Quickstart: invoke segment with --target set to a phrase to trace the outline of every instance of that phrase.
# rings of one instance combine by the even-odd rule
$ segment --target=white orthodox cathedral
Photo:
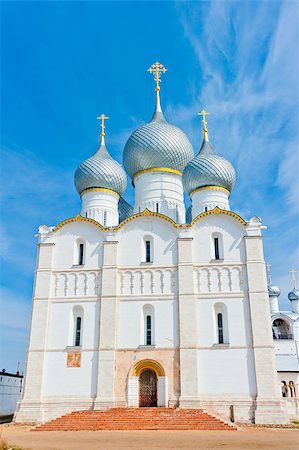
[[[75,185],[82,201],[81,213],[52,227],[40,226],[38,233],[38,252],[34,287],[31,329],[23,393],[14,419],[19,422],[43,422],[74,410],[105,409],[115,407],[161,407],[200,408],[239,422],[272,423],[286,423],[290,419],[285,399],[292,401],[293,411],[299,389],[298,364],[294,334],[299,338],[299,293],[295,287],[290,296],[293,306],[293,313],[280,313],[278,307],[279,289],[270,282],[268,289],[263,250],[261,219],[256,216],[247,221],[230,210],[229,198],[235,183],[235,170],[230,162],[215,152],[209,141],[205,110],[201,112],[204,126],[202,146],[196,156],[189,140],[183,131],[166,121],[160,106],[160,75],[167,70],[158,62],[150,67],[156,82],[156,109],[150,122],[137,128],[128,139],[123,152],[123,167],[110,156],[105,144],[105,116],[101,115],[102,129],[100,146],[94,154],[80,164],[75,174]],[[126,189],[126,172],[132,180],[135,191],[134,208],[122,198]],[[190,196],[192,207],[185,210],[184,191]],[[274,343],[280,366],[277,372]],[[284,382],[282,395],[280,382]]]

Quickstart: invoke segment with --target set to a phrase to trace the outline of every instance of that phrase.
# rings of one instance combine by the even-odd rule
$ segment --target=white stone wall
[[[232,404],[238,405],[236,419],[251,421],[255,414],[257,421],[283,421],[280,398],[276,376],[261,236],[261,224],[255,220],[246,227],[234,218],[223,214],[213,214],[200,219],[191,229],[178,228],[158,217],[139,217],[108,233],[87,222],[68,223],[55,232],[43,227],[39,236],[39,252],[34,294],[32,324],[24,394],[17,417],[17,421],[32,420],[41,421],[74,409],[106,408],[118,405],[115,382],[118,350],[129,353],[144,351],[143,307],[150,307],[153,311],[153,346],[149,349],[152,360],[156,350],[163,365],[164,352],[177,351],[180,357],[179,377],[180,395],[180,407],[207,407],[226,414]],[[73,326],[72,311],[75,306],[83,310],[82,345],[78,350],[73,348]],[[218,345],[216,316],[217,308],[225,312],[225,343]],[[119,398],[136,402],[136,389],[127,385],[129,372],[123,381],[123,392],[118,392]],[[169,371],[160,382],[160,392],[163,386],[163,403],[169,398],[168,385],[174,386],[173,372]],[[221,240],[222,259],[216,261],[213,254],[213,237],[215,233]],[[84,242],[84,265],[78,266],[75,258],[77,242]],[[144,256],[144,243],[148,238],[152,246],[152,261],[146,264]],[[76,366],[68,366],[68,353],[76,350],[82,361]]]

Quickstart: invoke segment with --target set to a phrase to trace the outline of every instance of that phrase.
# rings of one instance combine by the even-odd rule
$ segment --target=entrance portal
[[[139,407],[157,407],[157,376],[155,371],[151,369],[145,369],[140,373],[139,378]]]

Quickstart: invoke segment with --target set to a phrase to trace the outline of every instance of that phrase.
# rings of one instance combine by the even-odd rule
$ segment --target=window
[[[85,244],[81,243],[79,245],[79,258],[78,263],[79,265],[83,265],[84,251],[84,245]]]
[[[159,213],[159,204],[157,201],[156,206],[156,212]]]
[[[150,315],[147,315],[146,318],[146,345],[151,345],[152,343],[152,330],[151,325],[152,319]]]
[[[75,346],[80,346],[81,344],[81,321],[82,323],[81,317],[77,317],[76,320],[75,340]]]
[[[223,334],[223,318],[222,313],[218,313],[217,316],[218,334],[218,342],[219,344],[223,344],[224,343]]]
[[[215,315],[215,322],[216,330],[215,342],[218,344],[228,344],[229,342],[228,324],[227,313],[227,309],[225,304],[219,302],[214,305]]]
[[[103,216],[103,225],[106,226],[107,224],[107,212],[105,209]]]
[[[177,224],[179,220],[178,209],[178,205],[176,205],[176,220]]]
[[[211,239],[211,259],[216,260],[223,260],[224,258],[223,241],[223,237],[221,233],[217,232],[216,232],[212,234]]]
[[[74,252],[73,263],[76,267],[77,265],[81,266],[85,264],[85,253],[86,249],[85,240],[81,238],[80,238],[76,240],[74,247]]]
[[[151,262],[151,244],[149,240],[146,240],[145,242],[146,258],[146,262]]]
[[[219,254],[219,239],[220,238],[216,237],[214,239],[214,247],[215,255],[215,259],[218,260],[220,259]]]
[[[152,346],[155,344],[154,333],[154,329],[155,325],[154,320],[154,309],[152,305],[148,304],[143,306],[142,310],[141,335],[141,345]]]
[[[206,206],[205,205],[204,211],[207,212],[208,211],[208,207]]]

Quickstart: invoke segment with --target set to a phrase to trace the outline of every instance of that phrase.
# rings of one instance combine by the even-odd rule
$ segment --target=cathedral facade
[[[232,164],[214,151],[209,141],[205,111],[200,112],[203,118],[203,142],[196,157],[188,137],[178,128],[166,121],[160,106],[160,78],[165,69],[157,62],[150,69],[156,81],[156,107],[151,121],[135,130],[126,143],[123,154],[124,169],[109,154],[105,144],[105,116],[101,115],[102,124],[101,143],[96,153],[80,164],[75,174],[75,185],[83,203],[80,214],[53,227],[41,226],[38,232],[38,250],[33,299],[31,329],[23,393],[16,415],[17,422],[42,422],[75,410],[121,407],[161,407],[200,408],[238,422],[285,423],[287,419],[276,369],[262,238],[262,222],[256,215],[247,221],[230,210],[229,197],[235,183],[236,175]],[[126,172],[132,180],[135,191],[134,207],[122,198],[126,188]],[[192,205],[186,212],[183,193],[190,195]]]

